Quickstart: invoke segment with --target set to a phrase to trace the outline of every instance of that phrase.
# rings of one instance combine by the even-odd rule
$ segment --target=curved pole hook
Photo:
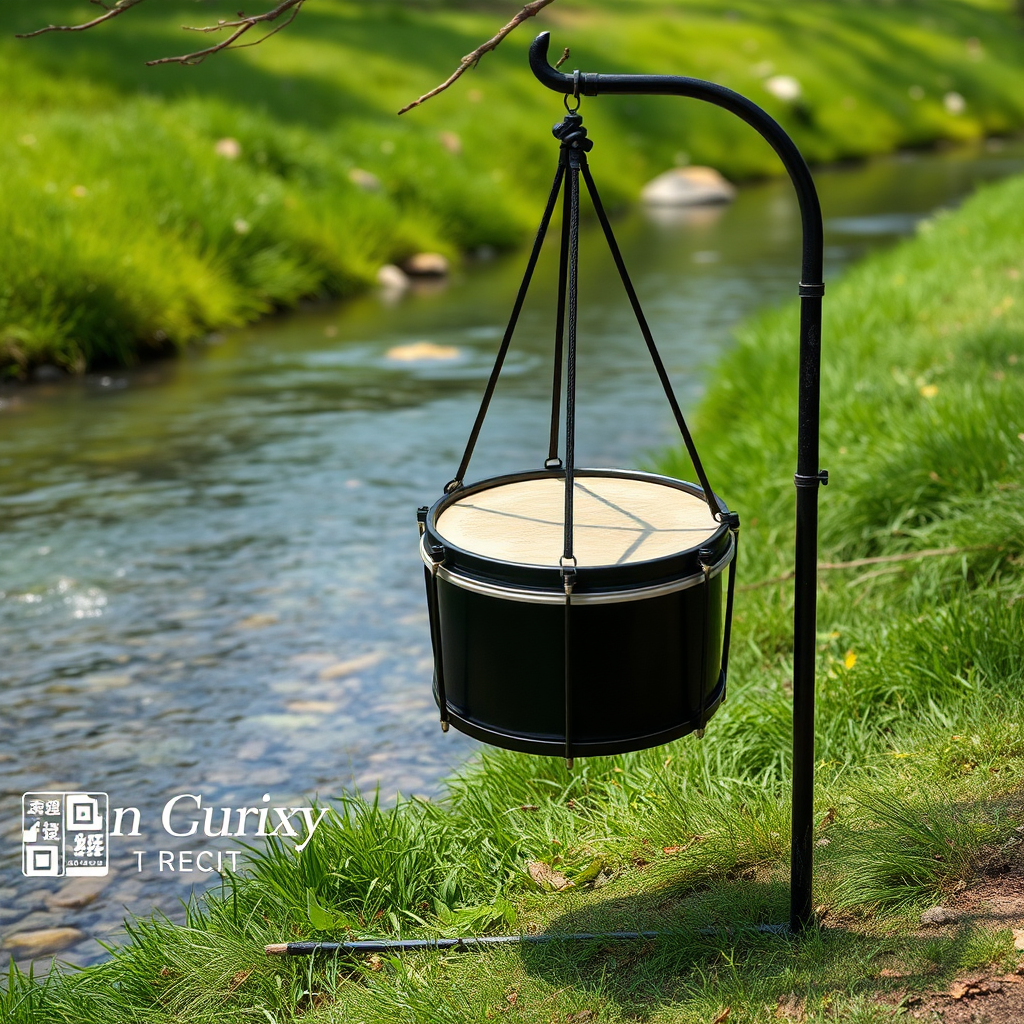
[[[823,226],[819,200],[809,169],[793,140],[767,112],[745,96],[717,84],[682,76],[646,75],[561,74],[548,61],[550,37],[547,31],[536,37],[529,50],[530,66],[540,83],[557,92],[596,96],[602,94],[669,95],[693,98],[724,108],[751,126],[771,145],[788,172],[800,204],[803,234],[802,265],[799,293],[801,301],[799,391],[796,488],[796,532],[794,632],[794,704],[792,802],[791,927],[795,933],[813,922],[812,885],[815,659],[818,487],[828,479],[818,468],[820,380],[821,306],[823,293]]]
[[[804,241],[801,285],[819,287],[822,283],[823,241],[822,217],[817,194],[809,169],[796,145],[784,130],[769,114],[748,98],[723,86],[693,78],[663,75],[613,75],[586,73],[563,74],[549,64],[550,33],[544,32],[535,38],[529,49],[530,66],[536,78],[549,89],[569,95],[577,88],[580,95],[622,94],[673,95],[698,99],[726,109],[749,124],[772,146],[790,175],[801,209]]]

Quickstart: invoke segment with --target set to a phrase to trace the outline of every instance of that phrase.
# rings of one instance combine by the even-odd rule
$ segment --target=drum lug
[[[425,525],[427,516],[429,512],[429,506],[422,506],[417,509],[417,522],[419,535],[422,537],[425,531]]]
[[[432,577],[437,574],[438,567],[444,563],[446,556],[444,546],[431,544],[428,540],[424,545],[426,553],[430,560],[429,570]]]

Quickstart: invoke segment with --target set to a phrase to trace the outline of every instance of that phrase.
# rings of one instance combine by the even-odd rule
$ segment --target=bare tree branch
[[[210,47],[179,56],[161,58],[146,62],[148,66],[172,63],[187,65],[200,64],[207,56],[233,47],[237,40],[258,25],[272,22],[287,12],[292,12],[287,20],[259,39],[242,45],[255,45],[265,40],[288,25],[295,19],[305,0],[282,0],[272,9],[262,14],[250,16],[241,16],[235,21],[221,20],[216,25],[202,26],[183,26],[183,30],[208,33],[234,29],[229,36]]]
[[[106,9],[106,13],[86,23],[71,26],[65,25],[50,25],[28,33],[17,34],[15,38],[31,38],[49,32],[70,32],[87,30],[122,14],[144,0],[118,0],[112,7],[108,7],[99,0],[89,0],[93,3]]]
[[[187,65],[199,64],[208,56],[229,49],[259,44],[289,25],[296,17],[306,0],[279,0],[273,8],[261,14],[247,16],[240,10],[235,20],[221,19],[216,24],[201,26],[182,26],[183,30],[204,33],[228,32],[226,36],[212,46],[177,56],[160,58],[146,62],[150,66],[172,63]],[[476,66],[483,56],[494,49],[519,25],[537,14],[555,0],[530,0],[497,34],[464,57],[455,71],[447,80],[398,111],[402,115],[446,90],[468,70]],[[78,25],[50,25],[28,33],[20,34],[17,38],[29,38],[51,32],[74,32],[88,30],[124,13],[144,0],[116,0],[111,4],[103,0],[88,0],[93,4],[104,9],[104,13],[92,20]],[[285,20],[257,39],[242,44],[239,40],[257,26],[270,24],[286,14],[290,15]],[[566,49],[559,64],[566,60],[570,52]]]
[[[449,88],[456,81],[468,70],[475,67],[484,54],[493,50],[516,28],[523,22],[539,13],[542,9],[550,4],[554,0],[532,0],[508,23],[493,37],[462,58],[458,67],[450,77],[439,85],[398,111],[399,115],[406,113]]]

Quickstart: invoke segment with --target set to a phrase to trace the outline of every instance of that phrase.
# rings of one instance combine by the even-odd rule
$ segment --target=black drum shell
[[[571,754],[577,756],[618,753],[657,745],[699,728],[702,700],[706,722],[721,701],[722,575],[708,582],[709,643],[703,679],[705,612],[704,583],[655,598],[611,604],[581,604],[571,608]],[[441,649],[447,705],[452,722],[462,731],[496,745],[529,752],[565,754],[565,704],[564,609],[554,606],[504,600],[470,592],[440,578],[437,583]]]
[[[566,678],[564,595],[559,568],[520,565],[491,560],[454,548],[433,530],[439,514],[467,490],[440,500],[426,516],[424,549],[439,558],[431,583],[437,593],[431,622],[435,656],[434,696],[438,700],[437,667],[442,670],[448,718],[457,729],[493,745],[532,753],[577,756],[613,754],[655,746],[703,727],[724,698],[725,680],[722,663],[725,604],[722,572],[734,555],[733,540],[724,524],[703,546],[660,559],[620,566],[580,567],[570,611],[570,677]],[[579,471],[577,475],[640,476],[702,494],[694,485],[628,471]],[[535,476],[539,473],[481,482],[474,490]],[[567,745],[565,685],[569,685],[571,712]],[[705,576],[703,565],[715,567]]]

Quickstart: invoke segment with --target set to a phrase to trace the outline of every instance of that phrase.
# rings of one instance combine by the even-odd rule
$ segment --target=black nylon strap
[[[702,738],[706,721],[707,682],[710,624],[710,607],[711,588],[710,572],[713,553],[712,549],[701,549],[699,553],[703,578],[703,620],[701,653],[700,700],[696,727],[695,732],[698,738]]]
[[[579,170],[584,156],[570,152],[569,163],[565,185],[568,197],[569,215],[569,238],[567,268],[567,338],[566,373],[565,480],[563,560],[573,559],[573,517],[575,446],[575,409],[579,241]]]
[[[424,570],[432,649],[434,659],[437,694],[442,729],[447,733],[449,726],[449,717],[443,667],[443,653],[441,649],[440,615],[437,594],[437,584],[435,574],[425,565]]]
[[[462,485],[496,386],[529,288],[564,175],[564,163],[560,161],[528,262],[496,359],[486,386],[483,398],[455,478],[446,485],[445,492],[449,493]]]
[[[573,587],[573,579],[567,575],[565,589],[564,616],[563,632],[564,636],[564,698],[565,732],[564,755],[568,767],[572,768],[573,752],[573,688],[572,605],[571,599]]]
[[[616,267],[667,398],[688,453],[704,492],[705,499],[714,518],[720,520],[723,512],[714,494],[676,397],[669,377],[628,273],[585,157],[582,158],[581,171]]]
[[[582,173],[616,267],[712,515],[719,522],[725,514],[715,497],[627,270],[587,162],[586,152],[593,148],[579,114],[570,113],[552,131],[562,143],[558,167],[521,284],[457,473],[444,489],[448,494],[462,486],[533,276],[560,189],[565,185],[559,267],[558,316],[556,325],[551,414],[547,468],[558,467],[557,443],[563,355],[565,351],[566,404],[563,569],[573,563],[573,512],[575,452],[575,413],[579,236],[579,177]]]
[[[558,434],[561,398],[564,329],[569,241],[570,200],[569,189],[564,189],[563,194],[563,209],[559,265],[559,273],[552,383],[552,394],[548,457],[545,465],[549,468],[562,465],[558,455]],[[564,161],[564,150],[559,160]]]
[[[723,687],[722,704],[725,700],[728,684],[728,668],[736,574],[738,559],[739,527],[739,515],[733,511],[728,517],[730,532],[733,538],[734,550],[729,571],[721,666],[721,670],[723,678]]]

